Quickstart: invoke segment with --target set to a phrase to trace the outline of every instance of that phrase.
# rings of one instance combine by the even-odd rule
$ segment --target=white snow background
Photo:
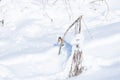
[[[0,20],[4,19],[5,22],[4,27],[0,22],[0,80],[120,80],[120,4],[120,0],[106,0],[109,5],[109,13],[105,12],[106,8],[105,4],[99,4],[93,5],[89,2],[95,0],[0,0]],[[81,75],[68,79],[67,76],[67,66],[70,66],[67,62],[69,58],[68,55],[67,47],[71,47],[68,45],[62,49],[62,54],[58,55],[59,46],[55,46],[58,37],[63,35],[64,32],[75,19],[81,15],[83,15],[82,31],[84,38],[82,47],[83,51],[84,58],[83,62],[85,70]],[[74,38],[74,29],[72,29],[67,35],[65,39],[71,46]],[[104,13],[107,14],[108,15],[104,15]],[[98,9],[95,11],[93,10]]]

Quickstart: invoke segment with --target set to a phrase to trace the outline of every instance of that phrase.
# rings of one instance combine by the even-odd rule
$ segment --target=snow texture
[[[109,12],[107,15],[105,3],[94,3],[96,4],[91,3],[92,0],[0,0],[0,20],[4,19],[4,25],[0,22],[0,76],[0,80],[120,80],[120,4],[119,6],[120,1],[116,0],[106,0],[109,5]],[[69,31],[65,38],[64,45],[62,48],[61,55],[58,55],[59,44],[57,44],[57,38],[63,35],[64,32],[78,16],[83,15],[82,28],[82,32],[80,42],[83,42],[80,45],[83,52],[83,64],[85,69],[81,75],[68,79],[68,72],[69,70],[73,46],[76,44],[74,40],[76,40],[74,32],[74,27]]]

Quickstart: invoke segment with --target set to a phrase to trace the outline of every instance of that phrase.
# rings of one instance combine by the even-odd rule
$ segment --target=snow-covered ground
[[[119,6],[120,1],[116,0],[107,0],[109,4],[109,12],[106,17],[102,17],[105,10],[106,6],[102,5],[104,7],[99,7],[96,5],[90,4],[89,2],[94,0],[38,0],[0,0],[0,20],[4,19],[4,26],[0,22],[0,80],[68,80],[67,75],[67,63],[70,49],[66,49],[72,45],[72,41],[74,38],[74,34],[73,29],[68,33],[65,39],[70,45],[66,45],[62,50],[62,54],[58,56],[58,52],[59,46],[55,44],[57,44],[57,37],[62,36],[65,31],[74,20],[81,15],[83,15],[83,34],[84,38],[83,49],[83,64],[85,68],[84,72],[80,75],[76,77],[70,78],[69,80],[120,80],[120,4]],[[99,10],[98,11],[94,11],[93,7]]]

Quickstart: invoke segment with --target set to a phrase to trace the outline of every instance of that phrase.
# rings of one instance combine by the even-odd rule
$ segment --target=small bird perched
[[[60,37],[58,37],[58,42],[61,43],[62,42],[62,38]]]
[[[61,37],[58,37],[58,44],[61,44],[63,40]],[[64,44],[61,45],[64,46]]]

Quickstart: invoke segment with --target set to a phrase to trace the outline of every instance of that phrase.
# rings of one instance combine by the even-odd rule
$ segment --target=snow
[[[84,72],[80,75],[76,77],[70,78],[69,80],[119,80],[120,78],[120,45],[120,9],[119,0],[107,0],[110,9],[109,14],[104,18],[103,13],[107,7],[103,5],[102,7],[92,4],[91,6],[90,1],[94,0],[57,0],[0,0],[0,20],[4,19],[5,21],[4,27],[0,22],[0,80],[68,80],[68,73],[69,70],[72,52],[72,48],[75,43],[74,39],[75,40],[81,36],[80,42],[84,44],[81,45],[83,52],[83,64],[85,68]],[[62,48],[61,55],[58,55],[59,45],[55,45],[58,37],[63,35],[65,31],[69,26],[78,16],[83,15],[82,27],[82,34],[75,37],[74,34],[74,28],[66,35],[64,45]],[[99,9],[98,12],[93,10],[95,8]],[[102,5],[101,3],[98,5]]]

